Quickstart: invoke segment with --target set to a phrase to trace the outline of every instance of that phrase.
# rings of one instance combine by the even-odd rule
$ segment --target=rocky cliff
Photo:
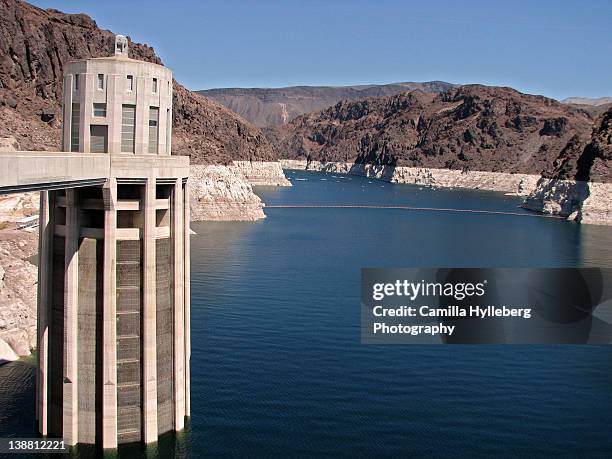
[[[191,198],[191,217],[193,221],[224,221],[228,220],[237,221],[254,221],[265,217],[263,210],[263,204],[260,198],[253,193],[252,186],[236,166],[212,165],[195,165],[190,168]]]
[[[198,92],[218,102],[241,116],[257,126],[264,128],[281,126],[298,116],[308,112],[318,111],[333,105],[342,100],[356,100],[371,97],[378,97],[387,96],[410,90],[420,89],[425,92],[432,92],[437,93],[447,90],[454,85],[439,81],[429,82],[407,82],[378,85],[338,86],[302,86],[278,88],[227,88],[204,90]]]
[[[20,230],[1,230],[0,235],[0,349],[4,349],[4,354],[0,351],[0,360],[11,360],[10,348],[16,356],[28,356],[36,344],[37,275],[37,268],[29,261],[29,257],[36,255],[38,243],[37,233],[32,233]]]
[[[0,137],[11,135],[17,138],[19,150],[57,150],[60,146],[62,77],[65,63],[70,60],[109,55],[113,48],[114,32],[98,28],[94,20],[83,14],[67,14],[54,10],[44,10],[16,0],[0,0]],[[173,153],[190,155],[194,164],[213,163],[229,163],[235,159],[271,159],[273,155],[271,146],[259,130],[223,106],[188,90],[174,82],[174,120]],[[130,42],[130,57],[161,64],[161,60],[148,45]]]
[[[612,225],[612,107],[599,117],[595,123],[589,141],[584,147],[579,142],[571,143],[561,153],[553,165],[538,182],[536,187],[525,200],[524,207],[541,212],[560,215],[579,222]]]
[[[276,133],[275,143],[282,157],[323,161],[350,162],[398,166],[440,168],[460,170],[538,174],[544,171],[553,172],[556,161],[561,154],[574,159],[589,140],[594,119],[594,112],[538,96],[526,95],[509,88],[469,85],[451,89],[438,95],[415,90],[393,96],[350,102],[341,102],[323,111],[298,117]]]

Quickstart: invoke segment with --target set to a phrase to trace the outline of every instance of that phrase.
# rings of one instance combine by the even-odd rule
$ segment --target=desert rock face
[[[254,194],[251,186],[245,177],[236,166],[210,165],[196,165],[190,167],[191,199],[191,217],[193,221],[211,220],[215,221],[252,221],[265,218],[262,201]]]
[[[612,107],[598,118],[593,128],[590,140],[582,149],[580,145],[575,146],[570,142],[554,164],[554,168],[543,177],[532,192],[527,198],[524,204],[526,208],[542,212],[560,215],[584,223],[612,225],[612,169],[610,161],[612,157]]]
[[[37,268],[27,259],[36,254],[38,242],[37,234],[18,230],[2,230],[0,234],[0,340],[7,344],[17,356],[29,355],[31,350],[35,348],[36,342],[37,275]],[[0,348],[7,348],[0,342]],[[0,361],[4,356],[0,354]]]
[[[281,157],[326,161],[453,169],[460,170],[537,174],[554,169],[554,162],[568,144],[573,143],[575,153],[589,141],[594,118],[593,112],[567,105],[539,96],[526,95],[512,89],[470,85],[454,88],[437,95],[414,91],[393,96],[352,102],[341,102],[321,112],[301,116],[279,130],[274,138]]]
[[[270,161],[275,159],[275,154],[271,145],[261,131],[248,123],[226,108],[196,93],[190,91],[175,83],[174,89],[173,114],[173,154],[190,155],[192,164],[231,164],[233,159]]]
[[[596,123],[592,133],[590,142],[584,150],[577,161],[577,166],[576,179],[581,180],[597,182],[612,182],[612,142],[612,107],[600,116]]]

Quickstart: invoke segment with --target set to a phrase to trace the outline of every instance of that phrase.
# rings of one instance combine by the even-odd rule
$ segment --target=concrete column
[[[77,347],[78,343],[78,250],[79,238],[78,199],[77,192],[73,189],[66,189],[66,198],[65,274],[64,295],[64,339],[63,384],[63,436],[67,445],[74,445],[78,443],[78,351]]]
[[[173,241],[173,252],[174,258],[173,262],[174,324],[174,386],[175,430],[182,430],[184,426],[185,408],[185,381],[184,364],[185,360],[184,311],[184,217],[183,198],[182,177],[175,181],[172,197],[172,228],[171,233]]]
[[[190,186],[188,181],[184,186],[184,326],[185,334],[184,338],[185,354],[185,415],[190,417],[190,368],[191,346],[190,323],[190,237],[191,233],[190,224]]]
[[[51,253],[53,233],[52,204],[48,191],[41,191],[40,196],[39,229],[39,258],[38,281],[38,317],[37,336],[38,360],[37,383],[37,398],[36,411],[39,434],[48,435],[48,359],[49,321],[51,305],[51,272],[52,266]]]
[[[158,434],[157,425],[157,393],[156,312],[156,182],[154,176],[150,176],[147,180],[145,187],[143,203],[144,217],[143,246],[143,356],[142,364],[143,368],[143,396],[144,442],[149,443],[157,441]]]
[[[117,184],[115,178],[109,178],[103,189],[104,213],[104,245],[103,278],[103,339],[102,343],[103,349],[102,376],[103,380],[102,407],[102,448],[116,448],[118,443],[117,434],[117,366],[116,305],[116,209]]]

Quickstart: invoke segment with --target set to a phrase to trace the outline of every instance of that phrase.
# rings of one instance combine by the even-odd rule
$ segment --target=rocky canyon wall
[[[569,220],[590,224],[595,224],[612,226],[612,183],[607,183],[541,178],[523,203],[522,207],[547,214],[563,216]]]

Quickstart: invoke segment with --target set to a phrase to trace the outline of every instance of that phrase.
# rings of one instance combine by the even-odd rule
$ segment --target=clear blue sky
[[[295,85],[336,85],[438,80],[453,82],[512,86],[524,92],[559,98],[570,96],[612,96],[612,0],[575,1],[571,0],[458,1],[320,0],[196,1],[112,0],[33,0],[34,5],[70,12],[84,12],[93,17],[100,27],[131,36],[133,40],[154,46],[164,63],[173,69],[176,79],[192,90],[221,87],[273,87]]]

